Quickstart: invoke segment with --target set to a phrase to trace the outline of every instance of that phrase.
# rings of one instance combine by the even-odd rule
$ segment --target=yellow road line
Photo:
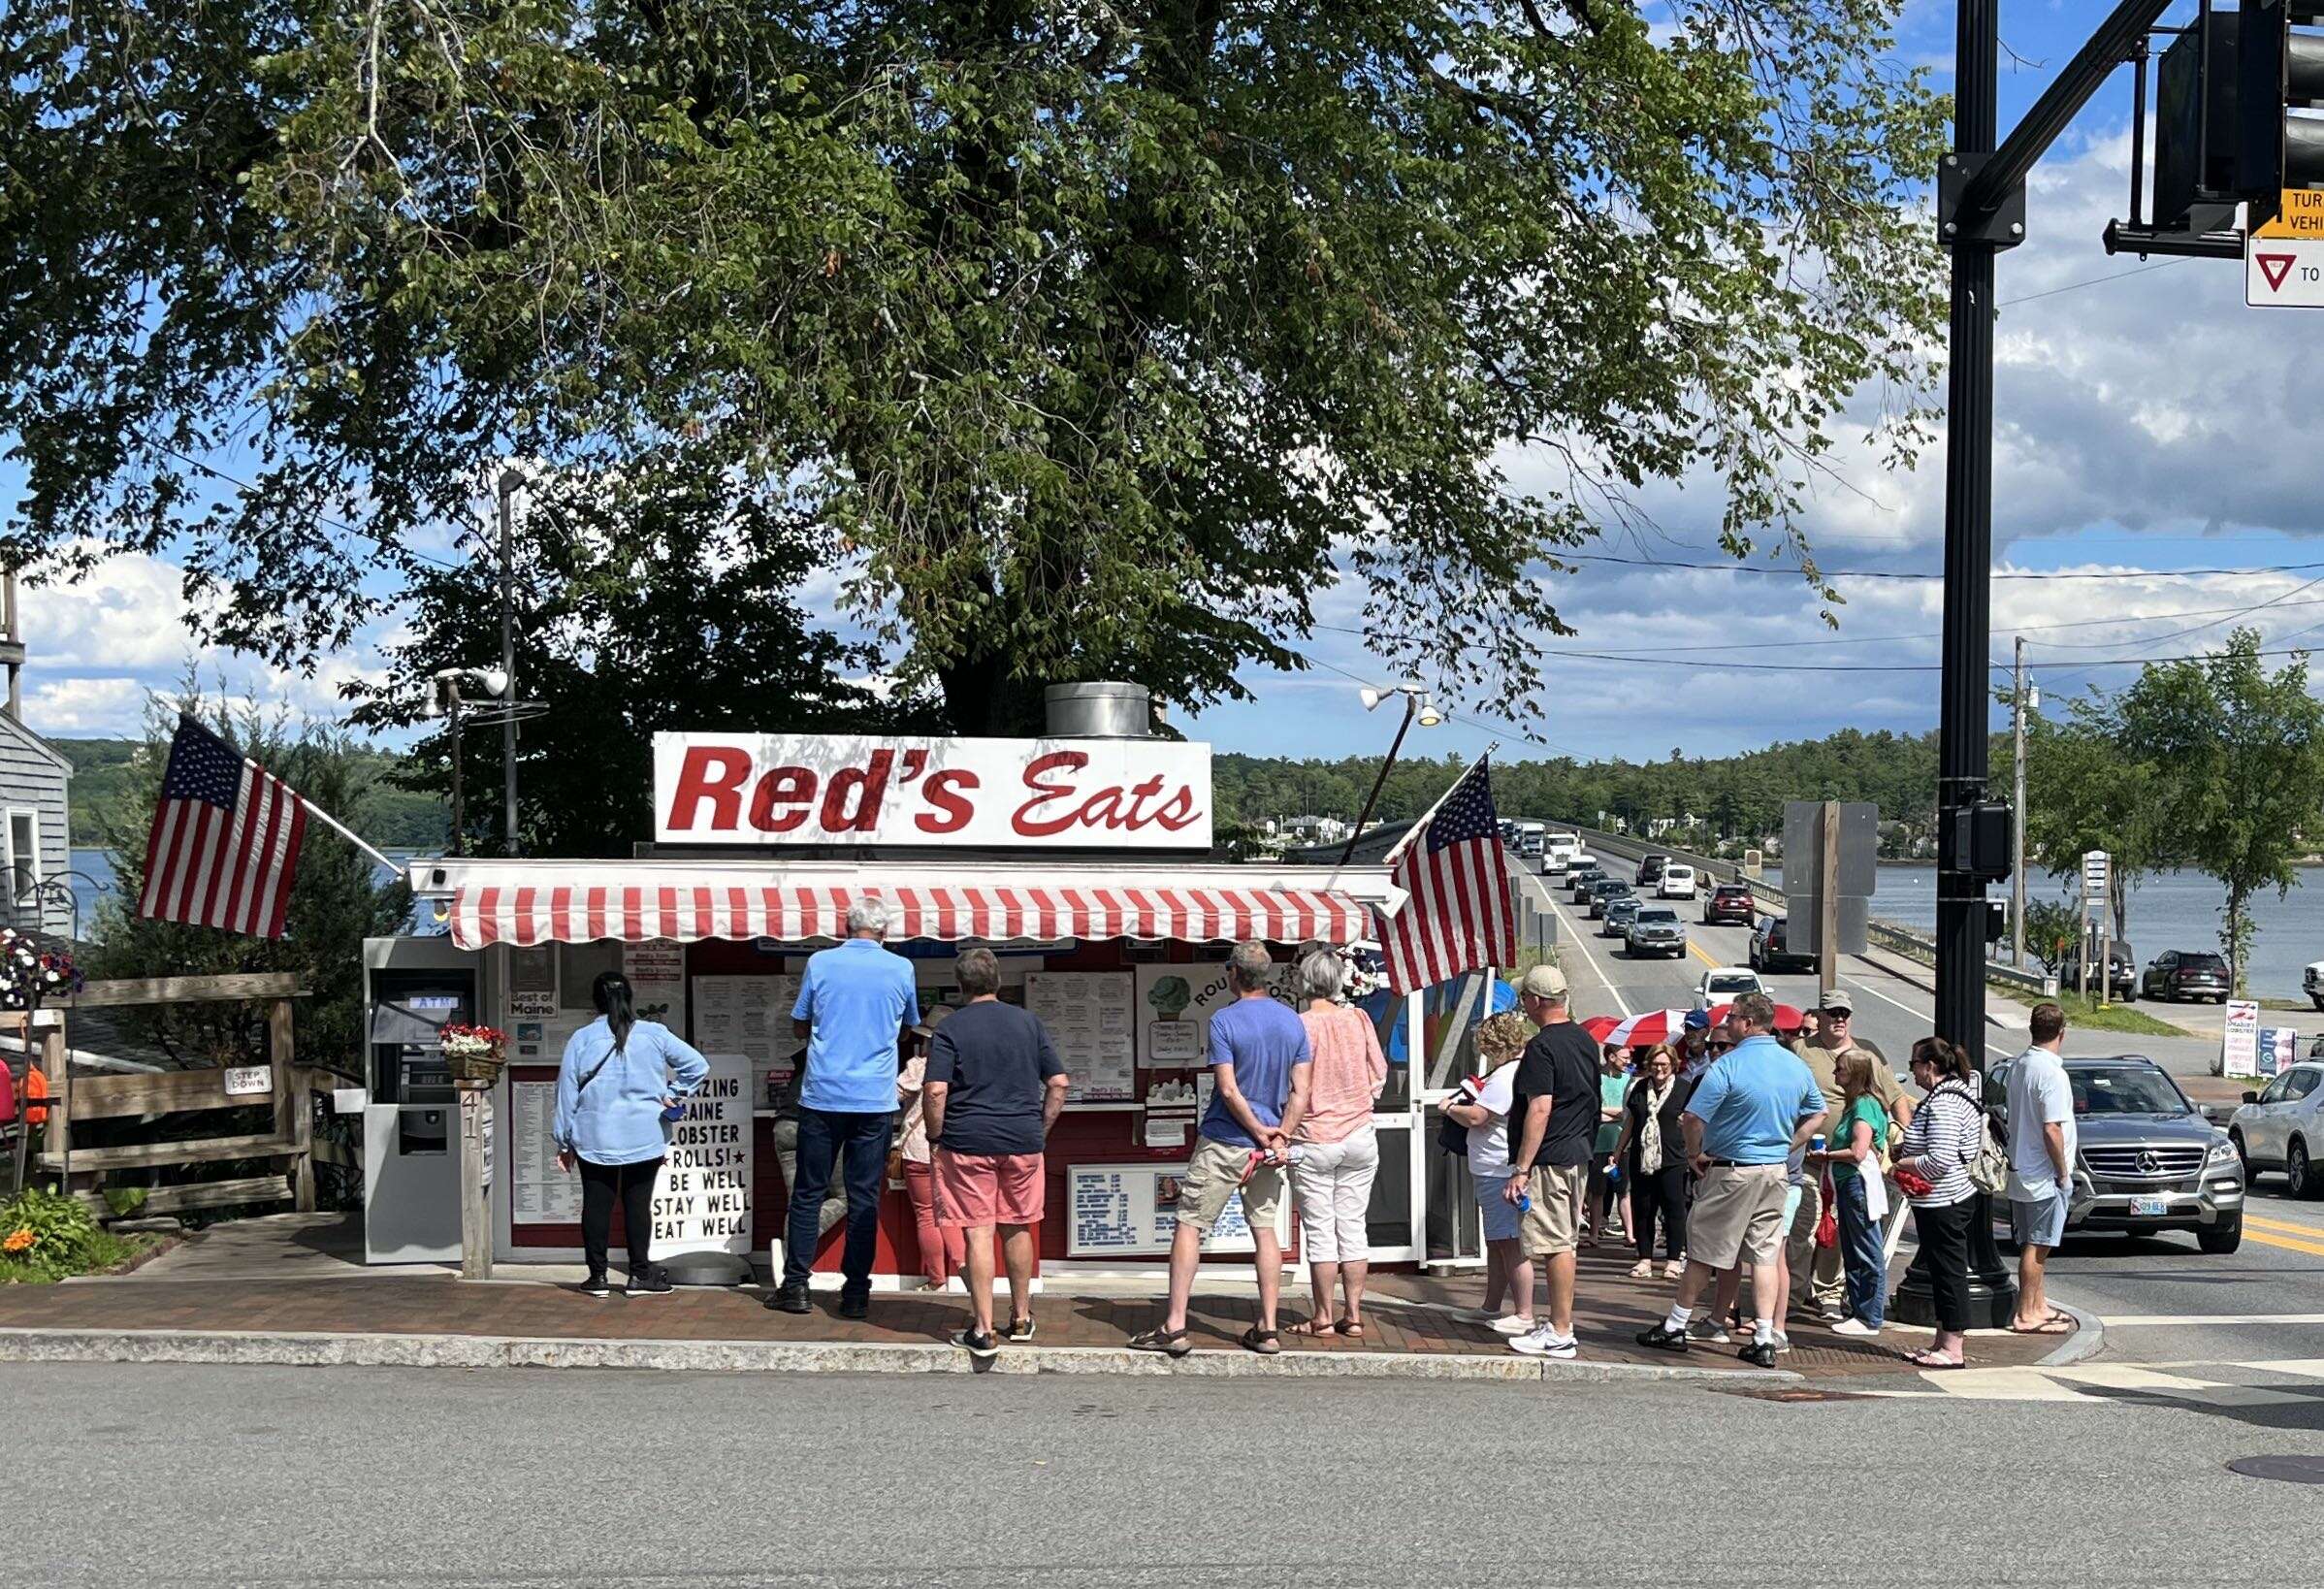
[[[1724,963],[1711,955],[1696,941],[1691,936],[1689,942],[1689,948],[1692,955],[1707,966],[1715,969],[1721,967]]]
[[[2299,1241],[2252,1229],[2247,1223],[2243,1233],[2245,1239],[2283,1249],[2317,1255],[2324,1255],[2324,1243]]]
[[[2275,1219],[2253,1215],[2246,1210],[2243,1217],[2246,1228],[2256,1226],[2283,1234],[2313,1240],[2324,1241],[2324,1229],[2311,1225]]]

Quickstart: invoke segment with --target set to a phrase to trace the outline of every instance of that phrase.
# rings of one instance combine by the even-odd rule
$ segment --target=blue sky
[[[2108,258],[2098,234],[2127,208],[2129,75],[2126,69],[2096,98],[2035,177],[2026,245],[2001,257],[1997,338],[1995,567],[1995,658],[2022,632],[2040,683],[2050,693],[2126,681],[2133,670],[2108,660],[2200,651],[2245,620],[2281,645],[2324,634],[2324,547],[2309,471],[2308,342],[2324,332],[2324,316],[2245,309],[2237,264]],[[1593,562],[1555,582],[1555,600],[1579,635],[1540,645],[1547,686],[1513,725],[1473,712],[1414,736],[1413,751],[1475,753],[1498,736],[1508,755],[1664,756],[1674,745],[1711,755],[1849,726],[1915,730],[1933,727],[1941,588],[1925,575],[1940,566],[1944,459],[1941,443],[1909,474],[1885,474],[1869,455],[1843,453],[1842,479],[1820,491],[1808,520],[1812,541],[1844,596],[1836,631],[1824,629],[1807,590],[1790,577]],[[194,651],[168,563],[122,559],[79,588],[31,592],[25,610],[33,657],[28,716],[47,732],[122,732],[134,727],[146,690],[172,684],[191,658],[238,693],[332,717],[339,684],[376,671],[383,629],[311,677],[278,676],[241,658]],[[1387,676],[1353,634],[1323,631],[1302,647],[1318,665],[1302,674],[1246,673],[1255,701],[1221,705],[1180,723],[1223,749],[1332,757],[1382,749],[1394,724],[1361,711],[1358,681]],[[2104,12],[2098,4],[2004,5],[2003,127],[2010,126]],[[1644,500],[1658,529],[1599,545],[1604,556],[1716,564],[1717,490],[1698,481],[1652,490]],[[1951,86],[1953,8],[1915,0],[1905,15],[1898,49]]]

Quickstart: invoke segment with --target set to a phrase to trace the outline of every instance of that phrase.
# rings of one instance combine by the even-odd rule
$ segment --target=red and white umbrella
[[[1654,1046],[1671,1041],[1683,1032],[1688,1011],[1672,1008],[1641,1012],[1617,1023],[1599,1040],[1601,1044],[1628,1047]]]

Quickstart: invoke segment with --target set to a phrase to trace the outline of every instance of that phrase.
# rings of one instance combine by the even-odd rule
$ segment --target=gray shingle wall
[[[40,834],[40,865],[43,875],[60,875],[70,863],[67,814],[67,770],[60,761],[20,725],[0,712],[0,812],[30,807],[36,812]],[[72,930],[70,903],[49,904],[41,920],[39,905],[17,906],[13,897],[13,878],[0,879],[0,923],[62,937]]]

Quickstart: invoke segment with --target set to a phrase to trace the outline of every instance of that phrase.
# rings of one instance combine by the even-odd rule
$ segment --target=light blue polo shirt
[[[868,938],[852,938],[810,957],[791,1018],[811,1024],[806,1070],[799,1096],[800,1106],[827,1112],[891,1113],[897,1106],[898,1042],[900,1029],[920,1020],[912,963]]]
[[[1808,1066],[1769,1036],[1760,1033],[1745,1040],[1708,1068],[1696,1084],[1683,1111],[1703,1120],[1702,1150],[1708,1156],[1741,1165],[1785,1164],[1790,1156],[1791,1141],[1802,1117],[1825,1111],[1824,1095]]]

